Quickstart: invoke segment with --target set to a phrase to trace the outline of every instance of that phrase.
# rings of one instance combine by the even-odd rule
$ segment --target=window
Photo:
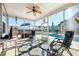
[[[72,30],[75,31],[76,34],[79,34],[79,23],[77,21],[79,21],[79,4],[76,5],[75,6],[73,6],[65,10],[65,19],[66,19],[66,24],[65,24],[66,30]],[[76,21],[76,20],[78,20]]]
[[[63,21],[63,11],[59,12],[59,13],[49,16],[49,22],[50,30],[51,32],[52,28],[51,25],[52,27],[52,21],[54,26],[54,31],[60,32],[58,31],[62,30],[59,28],[59,24]]]
[[[79,4],[74,6],[73,6],[65,10],[65,19],[67,20],[77,15],[78,14],[79,16]]]
[[[49,24],[51,27],[53,21],[54,25],[56,25],[60,24],[61,21],[63,21],[63,12],[63,11],[56,14],[49,16]]]

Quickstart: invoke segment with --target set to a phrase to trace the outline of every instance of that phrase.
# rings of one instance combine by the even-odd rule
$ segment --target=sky
[[[52,15],[49,16],[49,24],[51,27],[53,21],[54,25],[58,25],[62,20],[63,22],[63,11],[60,12],[56,14]],[[70,18],[74,15],[79,12],[79,8],[76,6],[72,6],[74,7],[71,7],[66,10],[65,11],[65,18],[66,20]],[[15,18],[11,17],[9,17],[9,25],[11,26],[15,26],[15,25],[19,26],[24,23],[31,23],[33,26],[33,22],[29,21],[25,21],[24,19],[18,19],[17,21],[17,25],[16,22]],[[39,26],[40,24],[41,26],[41,20],[40,20],[36,22],[35,21],[35,25]],[[3,19],[4,23],[6,19],[4,16]],[[78,6],[79,6],[79,5],[78,4]]]

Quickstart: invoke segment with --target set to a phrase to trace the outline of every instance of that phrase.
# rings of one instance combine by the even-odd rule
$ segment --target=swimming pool
[[[49,36],[54,37],[58,39],[64,39],[64,36],[56,33],[52,34],[49,34]],[[73,41],[79,42],[79,35],[75,36],[77,35],[74,35]]]
[[[75,37],[74,36],[73,41],[79,42],[79,37]]]

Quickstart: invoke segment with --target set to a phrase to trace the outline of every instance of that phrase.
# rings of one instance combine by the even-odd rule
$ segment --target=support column
[[[18,19],[16,15],[15,18],[15,34],[17,37],[18,39],[18,34],[17,23],[17,19]]]
[[[9,18],[10,17],[6,16],[6,33],[7,33],[11,32],[9,30]]]
[[[25,28],[23,33],[24,33],[24,39],[25,37],[26,32],[25,34],[26,31],[25,30],[26,30]],[[24,19],[24,23],[25,25],[25,21]],[[26,27],[26,25],[23,26]]]
[[[6,21],[6,25],[5,32],[8,33],[9,33],[9,19],[8,14],[6,8],[4,4],[2,4],[3,8],[5,12]]]
[[[49,28],[49,22],[48,17],[46,17],[43,19],[42,28],[42,39],[46,40],[48,40]],[[44,27],[44,25],[45,25],[45,26]],[[48,39],[46,39],[46,38],[47,38]]]
[[[15,20],[16,21],[15,28],[17,25],[17,17],[16,15]]]
[[[0,2],[0,38],[2,34],[2,4]]]
[[[33,22],[33,26],[34,28],[33,28],[35,31],[35,21]]]
[[[49,35],[48,37],[49,31],[49,17],[44,18],[47,20],[47,41],[48,39]]]
[[[65,31],[66,26],[65,21],[65,10],[63,10],[63,23],[64,21],[62,30],[63,34],[66,30]]]
[[[49,17],[45,18],[47,19],[47,32],[49,35]]]

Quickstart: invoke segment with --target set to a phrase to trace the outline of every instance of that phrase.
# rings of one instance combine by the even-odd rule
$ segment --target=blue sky
[[[49,23],[50,27],[53,21],[54,25],[56,25],[60,23],[62,20],[63,22],[63,11],[60,12],[56,14],[52,15],[49,16]],[[79,12],[79,8],[76,6],[69,8],[66,10],[65,11],[65,19],[69,19],[70,18],[74,15]],[[17,26],[19,26],[25,22],[26,23],[28,22],[32,24],[34,23],[30,21],[26,21],[23,19],[18,19],[17,22]],[[9,25],[11,26],[15,26],[16,24],[16,22],[14,18],[13,17],[9,17]],[[39,25],[37,26],[41,25],[41,20],[40,20],[36,22],[36,25]],[[5,19],[7,18],[3,17],[3,20],[5,23]]]

